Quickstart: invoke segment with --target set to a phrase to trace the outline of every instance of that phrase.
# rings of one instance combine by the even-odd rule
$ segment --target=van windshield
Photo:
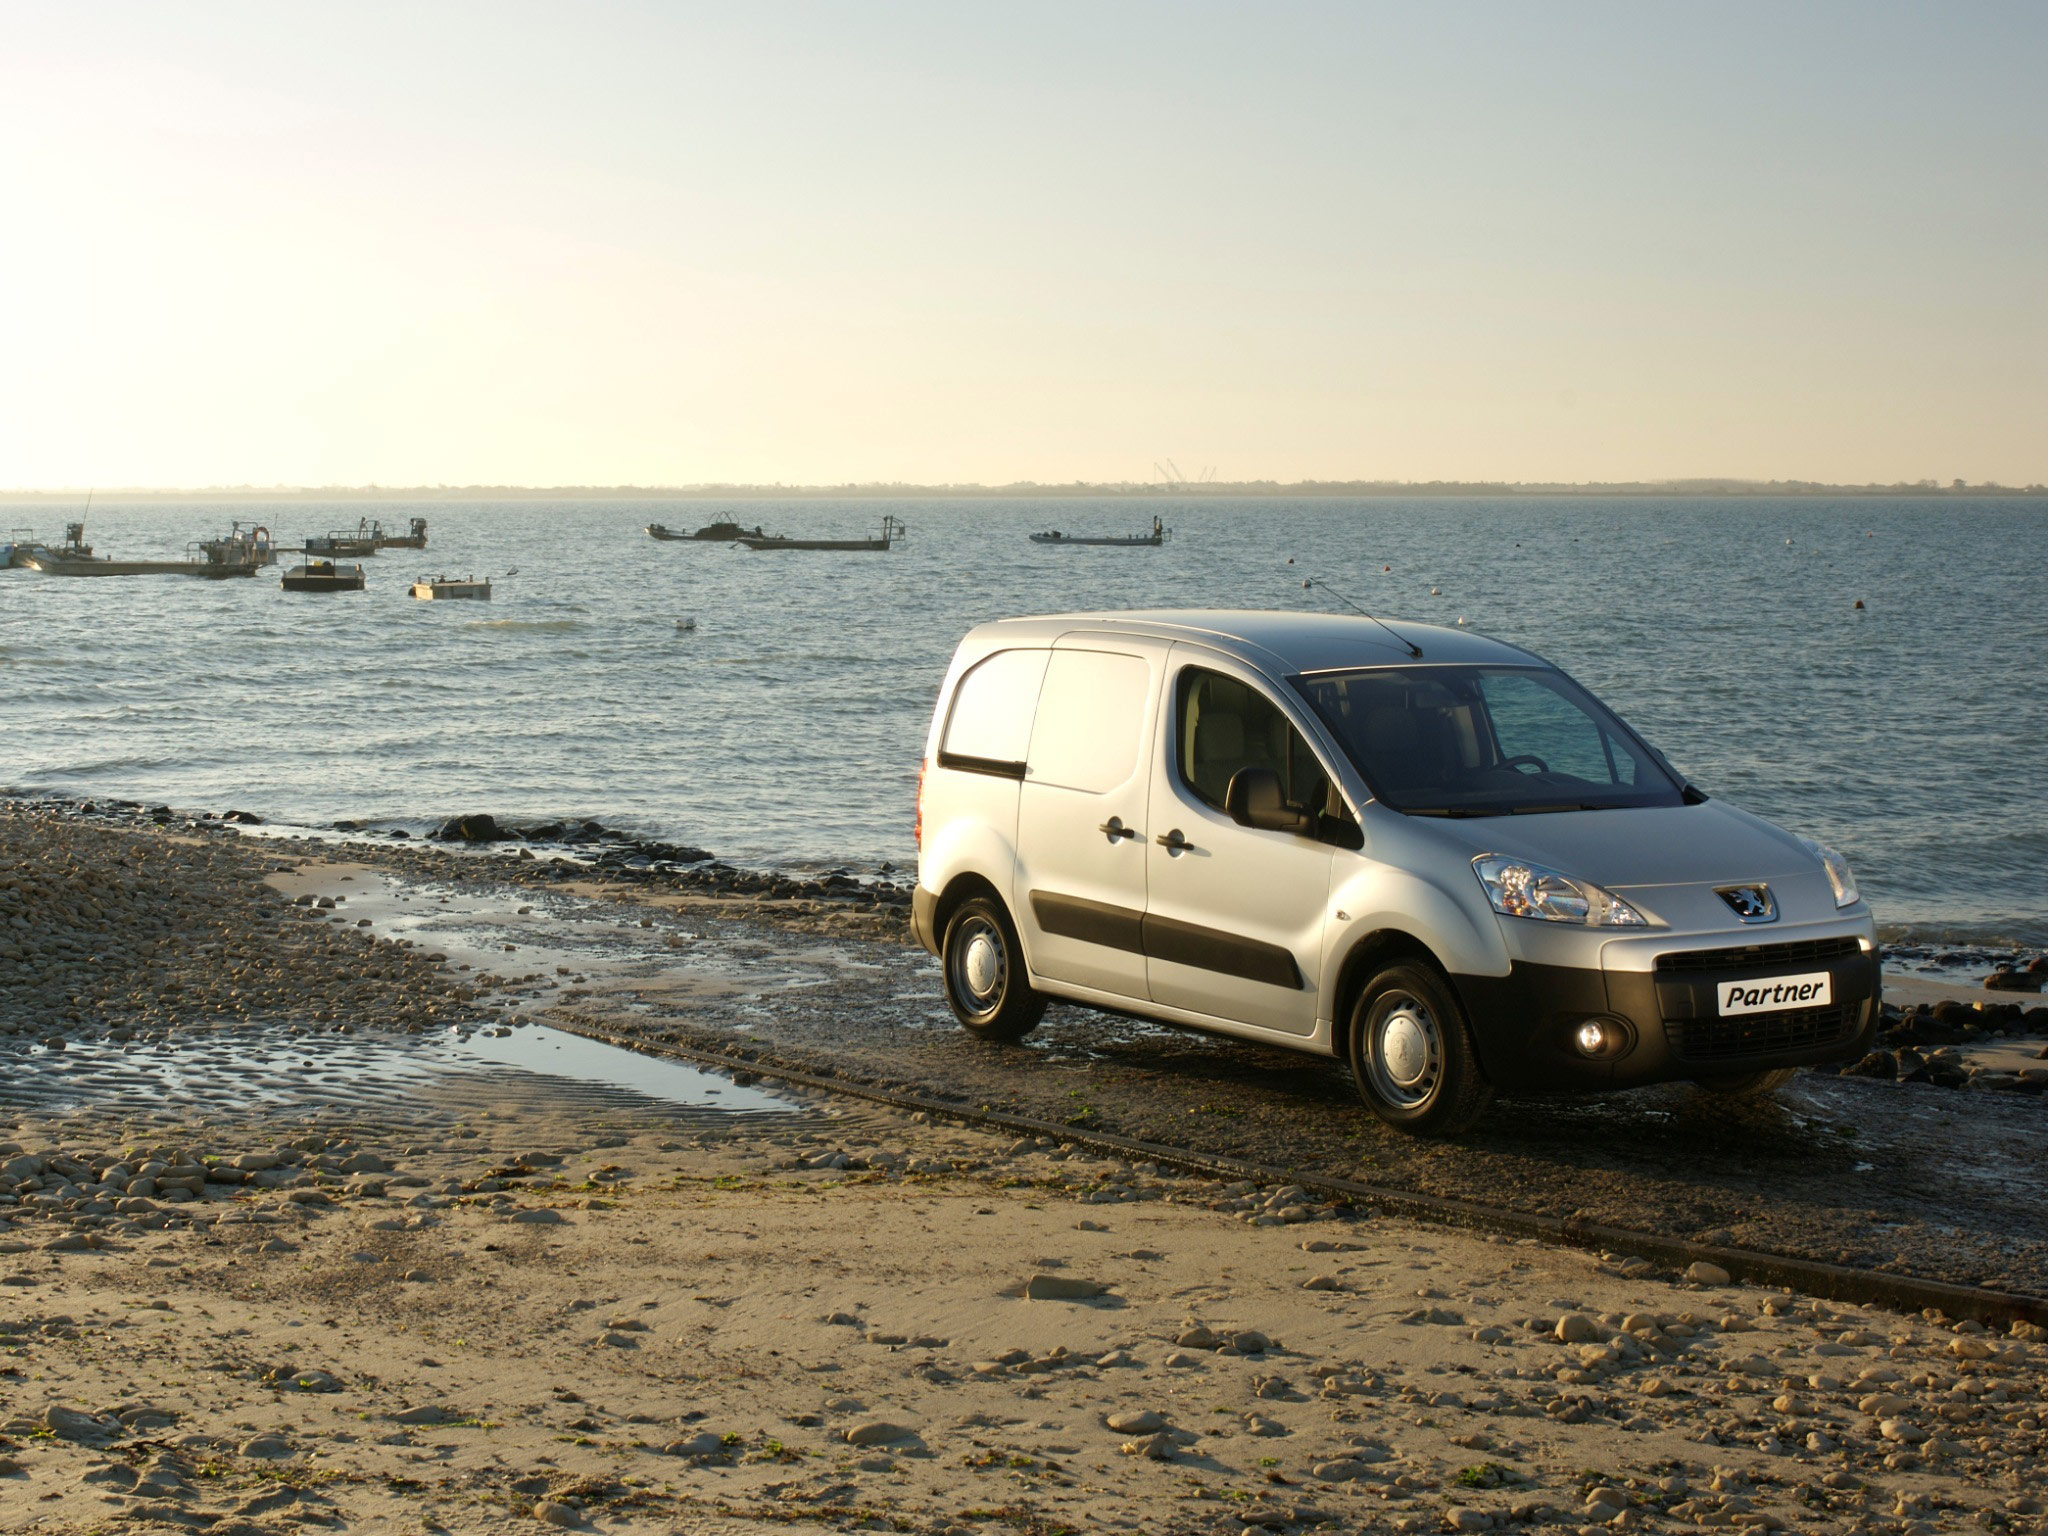
[[[1540,667],[1428,666],[1323,673],[1296,678],[1294,684],[1335,736],[1378,798],[1395,810],[1418,815],[1469,816],[1680,805],[1683,791],[1627,727],[1582,689],[1560,674]]]

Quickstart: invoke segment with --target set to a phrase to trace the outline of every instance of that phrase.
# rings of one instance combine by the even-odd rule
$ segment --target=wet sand
[[[1256,1148],[1342,1137],[1353,1170],[1378,1150],[1355,1108],[1341,1121],[1326,1069],[1059,1010],[1024,1052],[963,1052],[921,957],[873,937],[874,914],[795,913],[787,926],[700,900],[527,889],[483,861],[391,863],[229,842],[186,852],[189,905],[108,990],[138,1011],[12,1031],[0,1053],[0,1530],[123,1531],[742,1531],[817,1526],[956,1532],[1727,1528],[1930,1532],[2043,1529],[2042,1336],[1891,1315],[1320,1206],[1284,1184],[1228,1185],[888,1111],[590,1045],[541,1021],[816,1055],[834,1069],[896,1076]],[[218,982],[203,1013],[149,990],[186,931],[261,931],[309,969],[364,945],[366,1007],[264,993],[243,1017]],[[1955,1105],[1990,1116],[1993,1137],[1947,1131],[1960,1183],[2032,1176],[2040,1101],[1826,1078],[1775,1114],[1785,1162],[1835,1123],[1812,1103]],[[1582,1112],[1593,1128],[1698,1132],[1656,1100]],[[1380,1175],[1446,1162],[1512,1168],[1501,1142],[1414,1153]],[[1691,1199],[1709,1213],[1726,1194],[1731,1152],[1710,1138]],[[94,833],[100,855],[164,857],[164,833]]]

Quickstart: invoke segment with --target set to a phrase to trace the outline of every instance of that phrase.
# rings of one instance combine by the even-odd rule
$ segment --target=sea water
[[[917,764],[936,688],[954,643],[974,622],[1016,614],[1127,607],[1338,608],[1307,576],[1386,617],[1466,626],[1537,650],[1590,686],[1707,790],[1847,852],[1888,932],[1960,941],[2048,944],[2048,506],[2036,499],[1300,499],[1098,499],[99,504],[88,535],[103,554],[164,558],[237,519],[265,523],[284,544],[373,515],[393,530],[426,515],[431,547],[378,554],[358,595],[283,594],[273,573],[216,583],[169,577],[74,579],[0,570],[0,788],[127,798],[316,826],[342,819],[418,832],[450,814],[485,811],[511,821],[587,817],[750,864],[803,868],[910,866]],[[688,529],[721,516],[810,537],[872,534],[886,513],[908,522],[909,538],[889,553],[750,552],[727,544],[654,542],[645,523]],[[1159,514],[1173,531],[1163,548],[1038,547],[1029,532],[1136,534]],[[490,603],[411,601],[411,580],[438,573],[494,577]],[[8,520],[54,534],[66,508],[15,508]]]

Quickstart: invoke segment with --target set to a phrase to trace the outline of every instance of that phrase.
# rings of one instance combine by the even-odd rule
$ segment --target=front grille
[[[1659,974],[1685,974],[1731,970],[1751,970],[1843,958],[1860,953],[1860,941],[1852,935],[1833,938],[1665,954],[1657,957],[1656,970]]]
[[[1854,1032],[1859,1005],[1849,1004],[1762,1015],[1686,1020],[1665,1020],[1664,1027],[1672,1050],[1681,1060],[1700,1061],[1766,1057],[1837,1044]]]

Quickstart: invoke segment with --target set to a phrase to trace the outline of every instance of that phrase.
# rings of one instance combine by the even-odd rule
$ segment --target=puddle
[[[627,1112],[644,1119],[710,1125],[739,1117],[810,1116],[817,1112],[797,1098],[541,1025],[523,1025],[488,1031],[412,1036],[292,1034],[280,1025],[213,1031],[167,1045],[78,1042],[61,1051],[35,1045],[0,1075],[0,1106],[52,1114],[81,1110],[312,1117],[393,1126],[487,1112]]]

